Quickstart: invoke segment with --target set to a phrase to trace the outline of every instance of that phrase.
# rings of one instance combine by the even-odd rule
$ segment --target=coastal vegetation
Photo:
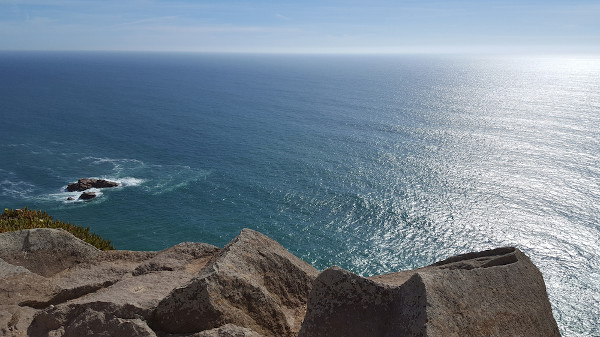
[[[64,229],[76,237],[92,245],[101,250],[115,250],[110,241],[103,239],[99,235],[90,232],[90,228],[76,225],[54,219],[44,211],[34,210],[30,210],[26,207],[22,209],[4,209],[4,211],[0,216],[0,233],[25,229],[42,228]]]

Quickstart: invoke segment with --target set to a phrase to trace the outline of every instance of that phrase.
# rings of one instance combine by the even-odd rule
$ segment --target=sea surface
[[[525,251],[543,272],[555,316],[563,336],[600,336],[600,56],[518,57],[162,54],[143,53],[0,52],[0,207],[42,209],[58,219],[85,226],[113,242],[117,249],[159,250],[186,240],[224,246],[246,226],[270,236],[299,257],[321,269],[335,264],[364,276],[420,267],[459,253],[510,245]],[[120,181],[119,188],[98,190],[99,198],[87,202],[66,200],[79,194],[64,191],[67,184],[85,176]]]

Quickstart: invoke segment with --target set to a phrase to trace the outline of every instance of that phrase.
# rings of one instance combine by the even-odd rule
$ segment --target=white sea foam
[[[50,201],[57,201],[65,203],[76,203],[86,201],[86,200],[79,199],[80,195],[84,192],[70,192],[66,191],[66,185],[62,192],[56,193],[51,193],[40,197],[40,199]],[[93,200],[100,200],[104,194],[100,189],[93,188],[85,191],[86,192],[93,192],[96,194],[96,198]],[[74,200],[69,200],[70,197]]]
[[[14,181],[6,179],[0,181],[0,195],[9,197],[14,198],[24,198],[31,194],[34,190],[35,185],[22,181]]]
[[[206,179],[211,173],[210,171],[192,168],[187,166],[171,166],[167,167],[161,167],[160,170],[167,170],[166,172],[162,172],[157,178],[147,185],[147,191],[155,195],[172,192],[186,187],[198,181]]]
[[[94,165],[107,164],[105,163],[112,164],[115,169],[120,169],[120,168],[136,166],[137,167],[145,165],[142,161],[136,159],[120,158],[95,157],[91,156],[86,156],[88,157],[81,158],[80,161],[88,161]]]
[[[132,177],[124,177],[122,178],[113,178],[115,179],[107,178],[105,179],[116,182],[121,186],[123,187],[138,186],[144,183],[145,181],[146,180]]]

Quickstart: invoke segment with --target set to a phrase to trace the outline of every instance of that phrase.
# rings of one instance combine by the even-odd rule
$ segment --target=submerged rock
[[[84,191],[91,188],[106,188],[115,187],[119,185],[118,183],[102,179],[86,178],[80,178],[77,183],[72,183],[67,186],[67,191],[72,192],[80,191]]]

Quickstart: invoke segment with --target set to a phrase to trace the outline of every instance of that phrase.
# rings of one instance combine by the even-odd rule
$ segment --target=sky
[[[470,0],[458,1],[372,0],[368,1],[312,0],[195,1],[137,0],[0,0],[0,50],[104,50],[263,53],[540,53],[600,53],[600,0],[520,0]]]

